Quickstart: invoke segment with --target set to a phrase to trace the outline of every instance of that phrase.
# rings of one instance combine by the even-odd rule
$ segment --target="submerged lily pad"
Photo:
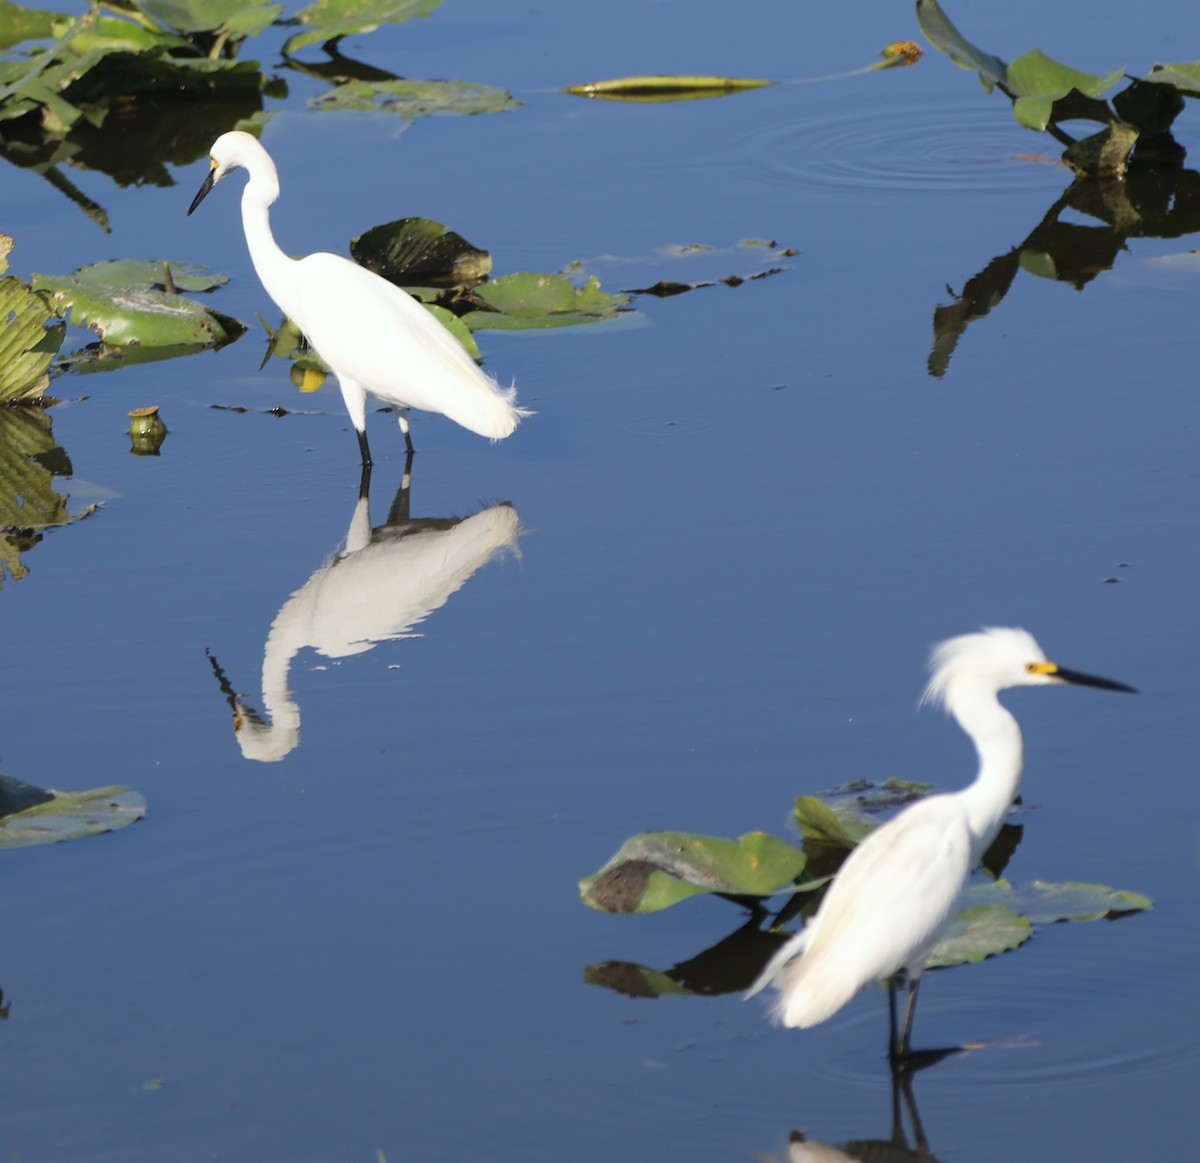
[[[643,913],[657,911],[698,893],[720,893],[769,896],[793,884],[805,867],[805,855],[792,845],[764,832],[753,832],[735,840],[677,832],[646,832],[630,838],[598,873],[579,882],[584,903],[608,913]]]
[[[309,107],[322,110],[372,110],[399,114],[407,119],[439,113],[470,115],[502,111],[520,106],[521,102],[504,90],[483,84],[459,81],[390,79],[377,81],[350,80],[310,99]]]
[[[45,789],[51,798],[20,811],[0,818],[0,848],[60,842],[116,830],[142,818],[146,810],[145,798],[139,793],[124,787],[113,786],[80,792],[61,792]]]

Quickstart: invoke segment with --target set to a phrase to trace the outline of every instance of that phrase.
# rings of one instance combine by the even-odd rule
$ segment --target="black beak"
[[[192,202],[187,212],[189,217],[214,187],[216,171],[215,169],[210,169],[203,183]]]
[[[1054,672],[1055,677],[1069,684],[1089,686],[1095,688],[1127,693],[1139,693],[1136,688],[1116,681],[1090,675],[1059,667]]]

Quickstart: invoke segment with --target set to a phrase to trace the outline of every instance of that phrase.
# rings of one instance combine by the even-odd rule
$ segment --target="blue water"
[[[285,672],[295,716],[270,764],[245,758],[206,650],[268,727],[261,670],[273,624],[348,537],[359,485],[357,448],[334,385],[302,398],[254,333],[221,352],[57,383],[54,433],[75,467],[60,489],[101,512],[46,536],[0,596],[8,665],[3,770],[51,788],[129,784],[148,798],[146,820],[110,837],[4,853],[5,1140],[23,1161],[528,1159],[785,1159],[792,1129],[829,1144],[890,1135],[882,996],[870,992],[812,1032],[780,1031],[735,995],[636,1001],[582,982],[587,965],[622,959],[665,970],[714,944],[742,922],[732,905],[703,898],[650,918],[608,918],[581,906],[575,886],[633,833],[656,826],[731,835],[762,827],[785,835],[792,797],[854,779],[916,778],[959,787],[971,776],[970,746],[946,720],[915,710],[929,644],[985,623],[1026,625],[1056,661],[1140,686],[1138,699],[1090,691],[1016,692],[1008,699],[1027,735],[1025,834],[1011,877],[1102,882],[1150,894],[1156,910],[1120,923],[1046,927],[1018,953],[928,979],[917,1030],[928,1043],[989,1043],[917,1077],[914,1091],[931,1149],[945,1159],[1111,1159],[1185,1153],[1200,1064],[1193,885],[1200,860],[1194,594],[1199,568],[1195,327],[1200,285],[1185,258],[1196,238],[1135,238],[1081,290],[1019,271],[1003,301],[967,326],[941,379],[927,374],[935,311],[981,269],[1025,240],[1069,182],[1065,170],[1015,156],[1057,152],[937,53],[914,68],[672,105],[625,105],[569,98],[557,86],[638,72],[708,72],[787,79],[852,70],[917,27],[906,5],[821,12],[773,1],[739,14],[710,3],[497,6],[459,0],[426,19],[346,40],[341,51],[403,75],[477,80],[510,89],[525,104],[505,114],[415,121],[304,110],[316,83],[291,76],[292,94],[264,134],[284,184],[272,221],[285,250],[336,249],[375,223],[425,213],[493,252],[497,273],[585,264],[611,289],[759,270],[739,240],[767,238],[799,250],[774,277],[636,302],[637,314],[601,327],[482,336],[487,365],[539,414],[495,447],[435,416],[415,416],[411,516],[460,519],[506,501],[522,527],[422,620],[412,624],[411,570],[385,566],[377,645],[331,658],[329,634],[294,632]],[[5,170],[13,270],[61,272],[110,256],[199,261],[233,276],[213,304],[249,322],[274,315],[244,252],[233,179],[186,220],[203,158],[164,188],[119,189],[95,171],[70,176],[112,215],[109,237],[28,171]],[[1167,3],[1124,9],[959,3],[951,13],[972,39],[1009,59],[1033,45],[1094,71],[1195,57],[1199,20]],[[372,414],[371,523],[382,528],[404,468],[393,419]],[[171,431],[157,459],[129,456],[126,411],[153,402]],[[1200,108],[1187,108],[1177,136],[1200,160]],[[679,260],[661,248],[693,242],[719,253]]]

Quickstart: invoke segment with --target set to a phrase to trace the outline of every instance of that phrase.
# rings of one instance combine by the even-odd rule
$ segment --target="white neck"
[[[1023,766],[1023,746],[1021,733],[1014,717],[999,702],[993,689],[977,687],[963,679],[961,688],[947,701],[953,715],[975,745],[980,763],[975,782],[958,794],[966,807],[972,840],[972,868],[977,865],[999,831],[1019,790]]]
[[[271,172],[259,171],[252,172],[243,192],[241,206],[245,237],[255,271],[268,294],[301,329],[304,323],[297,317],[298,307],[293,300],[294,272],[295,261],[284,254],[275,241],[270,226],[268,208],[279,196],[279,183],[272,164]]]

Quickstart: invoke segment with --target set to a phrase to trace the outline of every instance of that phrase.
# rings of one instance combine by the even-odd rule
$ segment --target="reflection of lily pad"
[[[716,892],[743,895],[771,895],[792,884],[804,869],[805,855],[789,843],[763,832],[750,833],[735,840],[677,832],[648,832],[632,837],[598,873],[579,882],[584,902],[603,912],[622,913],[657,911],[695,894]]]
[[[0,848],[59,842],[116,830],[142,818],[146,810],[145,798],[138,792],[122,787],[108,787],[81,792],[65,792],[49,791],[50,799],[0,819]]]
[[[471,330],[492,329],[510,330],[564,326],[613,318],[628,306],[628,296],[603,292],[597,279],[590,277],[583,287],[577,287],[565,274],[522,273],[504,276],[477,288],[474,293],[489,310],[472,312],[466,319]]]
[[[309,100],[309,106],[323,110],[372,110],[395,113],[409,119],[439,113],[454,113],[468,115],[502,111],[518,106],[522,103],[505,90],[478,83],[457,81],[392,79],[379,81],[350,80]]]
[[[0,537],[0,586],[7,575],[18,581],[29,573],[21,557],[41,540],[43,530],[83,518],[94,510],[94,505],[72,514],[68,508],[69,497],[55,490],[55,477],[71,476],[72,468],[69,458],[53,437],[50,416],[38,406],[0,407],[0,528],[5,531]]]
[[[46,297],[31,289],[18,278],[11,276],[0,279],[0,401],[11,401],[43,395],[49,383],[48,368],[62,341],[65,328],[60,322],[46,327],[55,314]]]

